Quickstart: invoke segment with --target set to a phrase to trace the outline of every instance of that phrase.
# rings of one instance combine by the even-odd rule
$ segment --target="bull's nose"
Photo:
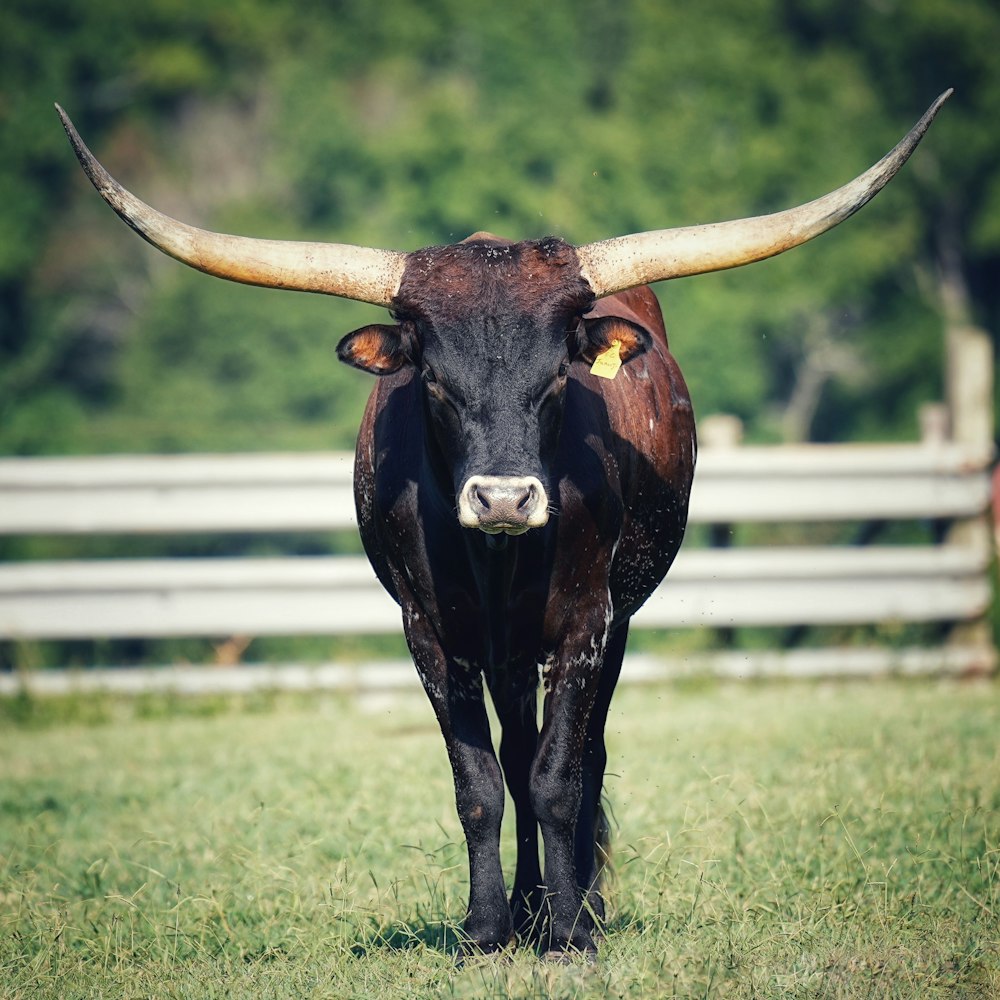
[[[548,521],[548,498],[542,483],[535,477],[472,476],[465,483],[459,495],[459,520],[463,526],[482,530],[488,533],[521,534],[530,528],[543,526]]]

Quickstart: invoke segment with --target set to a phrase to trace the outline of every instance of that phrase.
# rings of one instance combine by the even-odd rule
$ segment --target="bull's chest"
[[[428,564],[432,569],[427,579],[428,585],[418,592],[420,603],[431,617],[443,647],[449,656],[460,658],[485,670],[522,662],[535,664],[544,659],[546,610],[549,596],[550,568],[546,566],[543,549],[535,540],[512,538],[497,549],[480,533],[463,533],[441,552],[428,553]]]

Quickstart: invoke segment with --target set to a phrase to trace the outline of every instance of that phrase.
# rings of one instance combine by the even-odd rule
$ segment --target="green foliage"
[[[615,875],[608,932],[596,964],[550,965],[525,948],[505,959],[455,964],[467,892],[466,864],[445,750],[427,704],[406,698],[365,708],[336,698],[286,695],[242,704],[218,700],[116,702],[53,708],[52,726],[33,716],[0,727],[0,844],[0,995],[12,997],[549,997],[570,998],[675,996],[893,998],[992,997],[1000,990],[1000,930],[998,692],[995,686],[892,684],[623,689],[614,703],[608,725]],[[501,849],[510,872],[514,834],[507,828]]]
[[[306,7],[245,0],[109,2],[10,0],[0,14],[0,455],[350,448],[371,379],[334,361],[338,337],[385,314],[352,302],[230,285],[167,261],[121,226],[82,177],[50,106],[60,100],[112,172],[145,199],[177,218],[218,230],[279,238],[329,240],[410,249],[487,229],[516,238],[555,233],[577,243],[627,232],[770,212],[808,200],[854,176],[886,151],[941,89],[957,90],[910,165],[860,216],[808,247],[760,265],[659,286],[668,328],[699,414],[735,412],[758,441],[914,438],[918,405],[942,397],[942,273],[965,291],[974,320],[996,330],[1000,316],[1000,134],[991,125],[1000,97],[1000,14],[989,0],[835,3],[830,0],[726,0],[698,9],[651,0],[491,5],[445,0],[326,1]],[[211,656],[208,643],[33,649],[38,662]],[[20,662],[24,649],[6,644],[0,662]],[[19,545],[3,540],[0,558],[10,558]],[[812,395],[800,391],[818,371]]]
[[[884,152],[940,89],[958,89],[913,163],[861,217],[809,248],[752,269],[663,286],[666,312],[699,412],[737,411],[759,439],[801,434],[826,439],[913,436],[915,403],[940,396],[940,323],[935,283],[941,254],[958,249],[976,320],[997,327],[1000,241],[1000,137],[988,126],[1000,95],[1000,15],[988,0],[863,4],[727,0],[699,10],[647,1],[506,5],[388,0],[376,10],[356,0],[286,8],[258,0],[89,4],[79,0],[11,0],[0,18],[0,453],[340,447],[351,439],[367,383],[332,362],[335,340],[373,314],[352,304],[226,286],[159,259],[117,224],[79,175],[50,107],[58,98],[117,176],[161,208],[195,223],[263,236],[326,239],[411,249],[485,228],[518,238],[554,233],[579,242],[625,232],[767,212],[806,200],[850,178]],[[796,422],[786,412],[807,364],[833,355],[819,398]]]

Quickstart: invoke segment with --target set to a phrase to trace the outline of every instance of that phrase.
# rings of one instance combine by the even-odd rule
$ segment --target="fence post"
[[[982,329],[965,323],[949,322],[946,329],[946,388],[951,437],[956,442],[969,445],[976,462],[987,468],[993,460],[993,378],[994,362],[992,344],[988,333]],[[985,562],[989,562],[993,549],[993,536],[990,511],[978,516],[957,522],[948,533],[947,543],[969,547],[981,553]],[[986,617],[978,621],[960,623],[953,628],[949,637],[950,644],[970,646],[992,652],[993,645],[992,622]]]
[[[743,443],[744,427],[742,420],[737,416],[723,413],[710,414],[698,423],[698,444],[708,449],[736,449]],[[728,548],[732,543],[734,526],[730,523],[710,523],[708,527],[708,542],[711,548]],[[723,626],[714,629],[718,645],[725,650],[735,647],[736,633],[735,627]]]

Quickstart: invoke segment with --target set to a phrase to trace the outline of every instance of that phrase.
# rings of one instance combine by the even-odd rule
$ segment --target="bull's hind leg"
[[[612,697],[620,674],[629,626],[626,622],[612,632],[606,646],[596,697],[588,722],[582,769],[582,798],[575,836],[575,859],[577,878],[586,905],[593,915],[599,930],[605,918],[605,905],[601,890],[602,877],[608,860],[608,822],[600,803],[607,758],[605,743],[605,726]]]
[[[500,761],[515,810],[517,854],[515,874],[510,900],[515,932],[521,937],[532,938],[540,935],[540,912],[544,893],[539,862],[539,841],[537,820],[531,803],[530,776],[538,739],[537,716],[537,667],[533,663],[523,670],[507,669],[490,678],[489,687],[501,727]]]

